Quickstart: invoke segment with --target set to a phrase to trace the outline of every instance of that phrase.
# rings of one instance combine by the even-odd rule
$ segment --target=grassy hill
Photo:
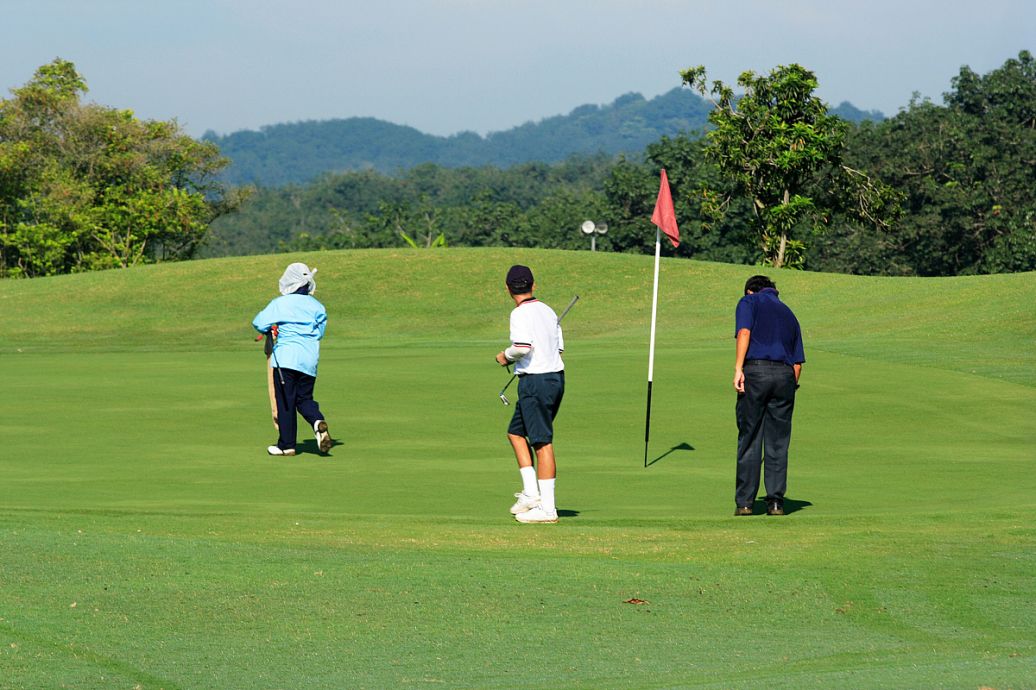
[[[641,467],[652,258],[583,252],[448,249],[443,251],[365,251],[213,260],[0,284],[6,334],[0,343],[6,393],[0,404],[0,663],[2,687],[513,687],[517,684],[568,687],[1029,687],[1036,685],[1034,475],[1036,380],[1034,274],[943,279],[879,279],[779,271],[771,274],[802,322],[808,355],[796,412],[786,518],[733,518],[732,313],[749,267],[671,260],[663,261],[650,467]],[[560,525],[517,526],[506,512],[518,483],[504,435],[509,412],[495,396],[508,377],[491,359],[506,339],[508,304],[502,276],[515,261],[534,267],[541,297],[561,309],[575,293],[582,298],[566,320],[568,390],[558,423]],[[282,265],[297,258],[319,267],[317,295],[331,312],[316,394],[340,443],[325,459],[304,435],[299,457],[273,460],[261,347],[253,342],[249,320],[273,295]]]
[[[325,349],[364,341],[383,346],[416,340],[500,338],[501,274],[512,262],[544,263],[537,276],[556,304],[576,293],[582,294],[580,332],[583,337],[629,340],[631,347],[644,346],[650,304],[652,257],[597,253],[455,248],[447,251],[371,250],[298,254],[320,268],[320,294],[348,338],[328,338]],[[43,280],[3,283],[0,298],[5,313],[11,314],[0,353],[100,350],[250,349],[250,316],[276,293],[276,278],[291,257],[272,255],[146,266],[129,271],[96,272]],[[871,278],[789,271],[780,273],[779,287],[800,314],[811,349],[952,370],[1036,385],[1036,350],[1021,345],[1033,339],[1036,326],[1027,292],[1036,285],[1033,273],[934,279]],[[745,279],[760,268],[664,259],[659,341],[726,348],[733,308]],[[448,334],[438,332],[443,323],[450,325]]]

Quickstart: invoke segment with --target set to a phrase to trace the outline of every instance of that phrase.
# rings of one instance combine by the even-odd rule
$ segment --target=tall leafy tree
[[[986,75],[979,75],[967,67],[961,68],[941,106],[925,100],[914,99],[907,108],[886,122],[864,125],[850,140],[850,155],[853,160],[874,170],[903,192],[905,213],[894,237],[883,249],[895,271],[926,275],[949,275],[1036,270],[1036,61],[1027,50]]]
[[[214,145],[197,141],[183,134],[176,122],[140,121],[131,112],[80,102],[87,86],[72,62],[58,59],[39,68],[31,81],[12,92],[13,96],[0,104],[0,273],[28,277],[102,268],[123,267],[150,261],[192,258],[213,219],[235,208],[243,198],[239,193],[226,189],[216,176],[226,163]]]
[[[707,133],[706,157],[713,160],[730,183],[733,193],[724,194],[706,185],[702,190],[702,212],[712,218],[721,218],[735,195],[745,195],[750,199],[756,223],[758,243],[767,262],[776,267],[803,265],[809,230],[820,233],[833,212],[844,209],[882,229],[888,227],[897,210],[895,193],[862,172],[841,164],[848,123],[828,113],[828,108],[814,93],[818,83],[813,73],[797,64],[778,67],[762,77],[748,70],[740,75],[737,83],[745,93],[737,96],[732,88],[717,80],[707,85],[705,68],[700,66],[681,71],[683,82],[712,100],[715,107],[708,117],[713,128]]]

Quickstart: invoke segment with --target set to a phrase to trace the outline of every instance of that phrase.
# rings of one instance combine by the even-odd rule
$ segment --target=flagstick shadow
[[[678,445],[674,446],[661,455],[650,461],[646,466],[649,467],[665,458],[676,451],[693,451],[696,449],[686,441]]]

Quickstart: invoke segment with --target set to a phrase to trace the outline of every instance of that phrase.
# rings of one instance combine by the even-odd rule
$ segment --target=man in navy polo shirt
[[[760,469],[765,459],[764,479],[768,515],[784,515],[783,504],[787,480],[787,465],[795,397],[804,357],[800,326],[792,310],[779,300],[776,286],[767,276],[757,275],[748,279],[735,313],[736,360],[733,384],[737,393],[736,416],[738,428],[737,463],[735,499],[737,516],[752,515],[754,502],[759,489]]]

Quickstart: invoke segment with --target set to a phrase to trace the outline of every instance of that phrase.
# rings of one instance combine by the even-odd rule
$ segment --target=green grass
[[[261,346],[252,342],[249,320],[273,294],[287,257],[258,257],[179,264],[0,284],[0,368],[6,388],[0,413],[0,688],[315,688],[562,687],[567,688],[1036,687],[1036,340],[1036,274],[917,280],[775,272],[775,281],[803,324],[808,357],[796,413],[786,518],[733,518],[732,314],[749,268],[672,260],[663,261],[650,468],[641,468],[652,258],[589,253],[452,249],[439,252],[334,252],[299,256],[319,267],[317,295],[331,312],[316,394],[342,444],[322,459],[308,439],[295,459],[272,459]],[[542,297],[560,310],[576,292],[583,298],[566,320],[568,388],[558,427],[560,525],[517,526],[505,512],[519,483],[504,433],[509,413],[495,397],[508,376],[491,361],[507,336],[506,267],[521,260],[535,268]]]

